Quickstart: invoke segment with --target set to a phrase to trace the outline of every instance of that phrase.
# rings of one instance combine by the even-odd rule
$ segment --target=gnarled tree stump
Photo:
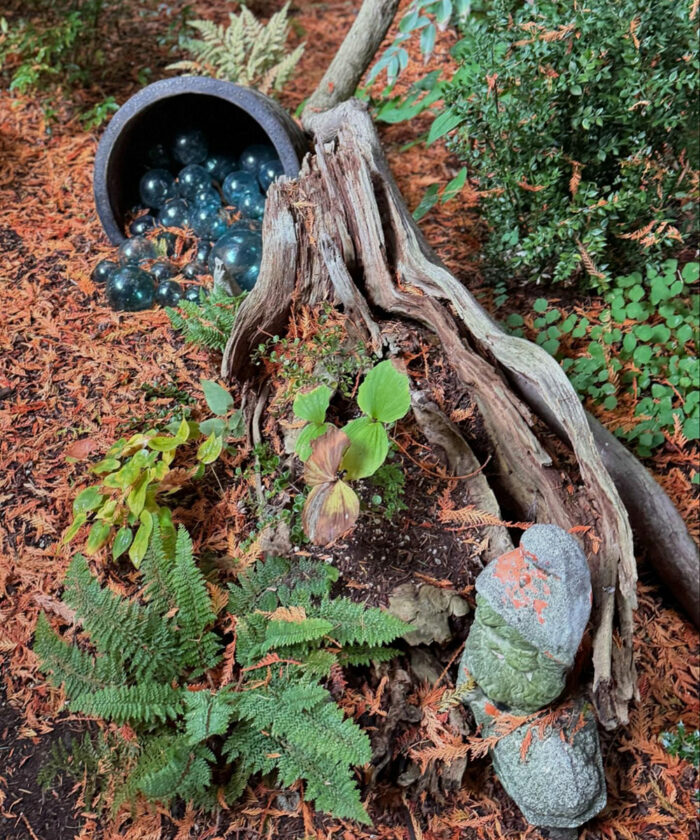
[[[352,99],[307,120],[315,138],[315,154],[306,158],[297,180],[282,179],[269,190],[263,230],[265,246],[259,280],[240,310],[221,365],[224,378],[255,379],[250,354],[268,335],[285,331],[292,307],[328,301],[342,308],[364,332],[372,349],[381,354],[383,341],[374,313],[415,321],[435,331],[458,377],[472,392],[491,442],[500,492],[521,518],[564,526],[591,525],[600,541],[599,551],[590,557],[594,594],[593,617],[593,694],[601,723],[609,728],[627,720],[627,708],[636,691],[632,646],[633,610],[636,605],[636,570],[629,519],[616,489],[601,460],[580,401],[559,365],[539,346],[504,333],[429,248],[405,206],[388,167],[365,105]],[[521,380],[556,421],[571,444],[581,475],[573,494],[568,491],[542,441],[537,437],[534,413],[515,392],[509,379]]]

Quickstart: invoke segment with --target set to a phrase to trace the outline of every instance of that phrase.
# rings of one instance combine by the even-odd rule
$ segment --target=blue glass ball
[[[254,173],[235,170],[227,175],[222,186],[222,191],[225,202],[230,205],[236,206],[244,195],[252,192],[257,194],[259,191],[258,179]]]
[[[251,291],[257,281],[260,269],[260,254],[258,260],[250,265],[245,271],[236,278],[237,283],[243,291]]]
[[[283,166],[279,160],[275,160],[263,161],[258,168],[258,178],[260,186],[263,192],[267,191],[269,187],[280,175],[284,174]]]
[[[155,288],[153,277],[146,271],[134,265],[127,265],[117,270],[107,282],[106,295],[109,304],[114,310],[131,311],[138,311],[148,309],[153,305]]]
[[[159,283],[164,280],[174,277],[178,272],[178,268],[172,263],[166,260],[159,259],[150,266],[149,270],[155,281]]]
[[[146,155],[148,163],[152,168],[169,169],[172,165],[172,159],[166,146],[162,143],[157,143],[148,150],[147,155]]]
[[[106,283],[119,267],[117,263],[107,259],[99,261],[93,270],[91,276],[92,281],[99,284]]]
[[[181,285],[174,280],[166,279],[159,283],[155,293],[155,301],[162,306],[176,306],[183,294]]]
[[[208,143],[203,131],[196,129],[181,132],[175,136],[172,148],[172,154],[176,161],[182,165],[197,164],[203,163],[206,159],[208,151]]]
[[[184,292],[183,297],[185,300],[196,303],[200,303],[200,293],[206,296],[207,292],[205,288],[198,284],[192,284],[187,286]]]
[[[248,218],[259,220],[263,218],[265,209],[265,197],[258,192],[256,193],[248,193],[243,196],[237,206]]]
[[[242,170],[253,173],[257,177],[261,163],[279,158],[273,146],[265,144],[253,144],[242,151],[239,161],[239,165]]]
[[[208,267],[204,264],[198,263],[193,261],[193,262],[188,263],[183,267],[181,272],[184,277],[189,280],[193,280],[208,273]]]
[[[156,226],[156,218],[151,214],[147,214],[138,217],[132,221],[129,227],[129,231],[132,236],[141,236]]]
[[[201,189],[194,194],[192,201],[195,206],[199,206],[206,205],[218,207],[222,206],[220,193],[213,187],[209,186]]]
[[[229,231],[217,241],[213,247],[209,257],[209,270],[213,275],[219,262],[223,269],[225,279],[231,279],[235,280],[259,260],[261,251],[259,238],[248,231],[234,229]]]
[[[227,175],[236,168],[236,162],[232,157],[225,155],[210,155],[206,160],[203,165],[213,179],[221,184]]]
[[[161,209],[168,200],[174,198],[177,194],[177,190],[175,180],[172,174],[166,170],[162,169],[153,169],[145,173],[140,180],[139,185],[139,192],[141,200],[145,206],[155,209]]]
[[[197,245],[193,260],[194,262],[205,266],[207,265],[212,246],[210,242],[205,240],[200,240]]]
[[[188,202],[182,198],[175,198],[168,200],[159,213],[158,218],[159,223],[165,227],[187,228],[190,224],[190,214]]]
[[[144,260],[152,259],[156,257],[156,249],[154,244],[149,240],[141,236],[137,236],[125,240],[119,247],[118,251],[119,255],[119,260],[122,265],[129,264],[137,264]]]
[[[220,207],[205,204],[196,206],[191,213],[191,225],[193,229],[198,236],[215,239],[224,234],[228,226],[225,215]]]
[[[180,196],[190,199],[200,190],[211,187],[211,177],[205,168],[197,164],[191,164],[181,169],[178,175],[178,188]]]

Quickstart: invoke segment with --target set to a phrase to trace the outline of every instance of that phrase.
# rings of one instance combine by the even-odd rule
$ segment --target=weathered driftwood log
[[[627,513],[600,457],[579,400],[558,364],[535,344],[504,334],[428,247],[405,206],[388,167],[371,120],[363,104],[351,99],[328,112],[310,116],[307,121],[315,137],[315,155],[306,158],[298,180],[282,180],[269,191],[263,230],[265,245],[259,281],[240,309],[221,367],[225,378],[253,379],[252,351],[265,337],[285,330],[292,306],[329,301],[341,306],[366,333],[368,344],[380,352],[383,339],[373,313],[415,321],[435,331],[458,377],[470,389],[489,435],[499,490],[519,516],[570,528],[576,525],[591,525],[600,541],[599,552],[590,556],[594,592],[593,693],[601,722],[608,728],[626,720],[628,704],[636,692],[632,646],[633,610],[636,604],[636,568]],[[517,396],[503,371],[522,380],[560,424],[570,442],[581,474],[575,490],[553,466],[551,457],[536,434],[535,418],[526,404]]]

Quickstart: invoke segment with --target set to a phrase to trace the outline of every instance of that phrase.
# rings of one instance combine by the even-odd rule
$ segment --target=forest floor
[[[313,814],[305,807],[292,816],[280,809],[276,793],[259,786],[216,823],[188,810],[173,814],[143,811],[135,821],[126,814],[109,826],[80,799],[80,782],[41,792],[35,776],[57,742],[80,725],[63,711],[63,696],[45,683],[30,644],[39,609],[53,609],[71,553],[58,542],[70,519],[72,498],[86,477],[86,460],[103,452],[115,439],[168,409],[168,385],[201,400],[200,377],[217,378],[219,359],[182,341],[161,309],[133,314],[112,312],[89,276],[96,262],[115,253],[101,230],[92,199],[92,166],[100,132],[83,130],[73,101],[54,102],[58,119],[48,123],[36,98],[0,92],[0,351],[0,783],[0,840],[63,840],[96,838],[235,837],[413,840],[456,840],[460,838],[538,837],[503,792],[486,759],[470,761],[461,790],[407,792],[388,783],[373,794],[371,811],[376,827],[370,831]],[[609,797],[605,811],[580,833],[587,840],[698,838],[697,774],[689,764],[664,752],[658,735],[684,721],[690,729],[699,726],[699,635],[660,588],[641,547],[636,642],[640,699],[632,708],[629,725],[603,737]],[[168,20],[128,16],[128,2],[118,29],[105,25],[105,49],[110,55],[110,78],[76,95],[83,107],[111,94],[121,103],[141,86],[138,70],[150,66],[154,80],[173,57],[157,38]],[[297,73],[281,101],[293,111],[314,88],[355,15],[356,2],[299,2],[294,5],[294,40],[309,44]],[[426,237],[447,265],[489,307],[491,298],[478,272],[480,226],[477,194],[465,187],[461,199],[433,209],[420,223]],[[452,586],[471,600],[470,574],[453,561],[465,543],[438,533],[442,482],[426,482],[421,506],[411,501],[415,543],[424,537],[420,568],[400,567],[390,585],[414,579]],[[450,179],[460,167],[441,145],[410,145],[428,129],[428,117],[380,129],[389,162],[409,206],[415,208],[428,184]],[[179,516],[193,531],[197,551],[226,552],[237,537],[237,498],[226,482],[235,467],[233,460],[222,465],[223,489],[214,502],[201,500]],[[647,462],[697,537],[698,499],[686,475],[698,449],[669,443]],[[375,677],[361,686],[349,685],[345,708],[385,714],[388,701]],[[465,420],[470,410],[440,373],[441,359],[430,357],[430,387],[441,391],[446,412]],[[413,449],[407,432],[405,462],[417,488],[437,462]],[[454,662],[467,629],[455,625],[456,640],[436,655],[441,665]],[[496,315],[530,310],[531,294],[520,289]],[[220,2],[193,2],[195,17],[222,17]],[[449,63],[449,38],[444,37],[428,69]],[[414,55],[403,85],[425,72],[420,59]],[[344,574],[362,592],[361,564],[357,563]],[[417,698],[425,713],[436,700],[423,686]],[[605,411],[600,418],[613,427],[623,419]],[[251,8],[263,17],[276,7],[259,3]],[[429,562],[430,552],[447,556],[444,565]],[[582,308],[598,305],[588,297],[575,302]],[[385,603],[385,590],[375,592],[374,601]],[[428,370],[428,355],[415,362]],[[459,506],[458,489],[450,504]]]

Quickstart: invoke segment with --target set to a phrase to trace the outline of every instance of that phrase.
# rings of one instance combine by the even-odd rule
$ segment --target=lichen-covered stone
[[[563,707],[555,720],[540,733],[540,721],[525,723],[497,741],[491,752],[495,771],[505,790],[516,803],[529,823],[539,827],[576,828],[600,812],[606,805],[606,787],[596,723],[592,708],[584,699],[578,698],[569,706]],[[467,700],[485,737],[494,734],[500,712],[478,688]]]
[[[403,636],[408,645],[444,643],[452,637],[449,622],[450,616],[461,617],[469,611],[468,603],[455,592],[426,584],[417,586],[412,583],[406,583],[395,588],[389,596],[388,612],[404,621],[412,624],[414,629]]]
[[[592,595],[589,569],[584,555],[575,539],[563,529],[555,525],[534,525],[525,532],[518,548],[494,560],[481,572],[476,582],[476,590],[509,627],[517,630],[521,637],[547,657],[568,668],[572,665],[590,614]]]
[[[487,695],[494,701],[529,712],[539,709],[551,702],[563,691],[566,679],[567,668],[539,651],[522,637],[517,630],[508,626],[500,615],[492,609],[482,596],[477,594],[475,618],[468,636],[463,657],[463,665]]]

